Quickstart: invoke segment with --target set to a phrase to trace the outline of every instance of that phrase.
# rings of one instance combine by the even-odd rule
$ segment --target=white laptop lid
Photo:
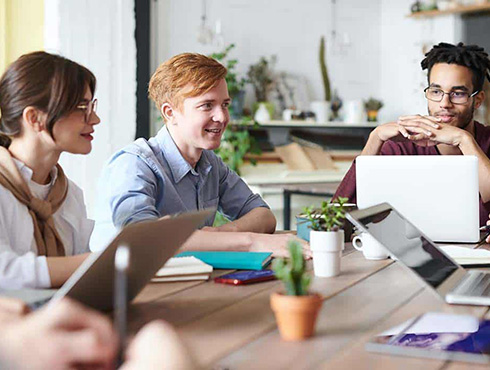
[[[479,238],[479,198],[478,175],[478,159],[474,156],[380,156],[359,156],[356,160],[356,171],[357,205],[361,209],[385,202],[389,203],[433,240],[441,242],[477,242]]]
[[[92,253],[72,275],[53,297],[52,302],[67,296],[96,309],[105,311],[112,309],[115,271],[114,266],[114,257],[118,246],[124,244],[130,248],[130,264],[128,272],[128,301],[132,300],[144,287],[169,258],[173,256],[177,250],[198,227],[213,213],[209,209],[199,212],[187,213],[171,218],[163,218],[153,221],[149,221],[132,224],[124,228],[116,237],[103,251]]]

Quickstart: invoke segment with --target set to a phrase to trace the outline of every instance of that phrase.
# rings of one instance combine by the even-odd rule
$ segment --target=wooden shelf
[[[426,18],[439,16],[453,14],[464,14],[475,13],[486,12],[490,11],[490,2],[485,2],[487,3],[462,6],[458,6],[454,8],[446,10],[442,10],[422,11],[413,13],[407,16],[409,17],[414,18]]]
[[[350,123],[346,123],[337,121],[327,122],[317,122],[293,120],[291,121],[274,120],[266,122],[257,125],[260,128],[281,127],[286,128],[362,128],[374,128],[378,126],[378,122],[370,122]],[[237,123],[232,122],[233,125]],[[251,122],[250,125],[254,125]]]

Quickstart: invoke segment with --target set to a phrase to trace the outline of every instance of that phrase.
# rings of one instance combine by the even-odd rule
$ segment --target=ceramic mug
[[[388,258],[389,254],[383,246],[376,240],[370,235],[366,233],[362,233],[357,236],[352,240],[352,244],[355,249],[362,251],[366,259],[373,260],[379,260]]]

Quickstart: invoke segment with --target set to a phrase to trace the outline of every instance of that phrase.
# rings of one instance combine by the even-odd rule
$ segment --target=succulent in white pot
[[[344,230],[341,229],[344,223],[346,210],[345,205],[348,199],[340,197],[330,202],[324,201],[320,208],[309,207],[305,209],[305,216],[311,222],[310,241],[310,246],[313,253],[313,263],[315,276],[322,277],[331,277],[340,274],[340,264],[342,252],[344,248]]]

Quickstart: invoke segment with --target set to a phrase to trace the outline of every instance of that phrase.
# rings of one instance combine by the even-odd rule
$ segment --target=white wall
[[[86,156],[62,154],[61,163],[68,177],[83,189],[90,218],[93,213],[97,182],[104,162],[119,148],[133,141],[136,130],[136,44],[134,36],[135,27],[134,0],[106,0],[102,1],[86,0],[45,0],[45,47],[47,51],[59,53],[89,68],[97,77],[97,88],[96,95],[99,104],[97,113],[102,121],[95,129],[92,153]]]
[[[378,90],[380,67],[380,0],[338,0],[335,9],[329,0],[267,0],[208,0],[208,21],[212,27],[217,20],[221,20],[225,44],[236,43],[236,48],[232,55],[239,60],[238,71],[245,74],[250,64],[257,62],[260,56],[270,56],[274,54],[278,56],[276,70],[285,71],[306,77],[309,99],[323,99],[323,88],[318,59],[319,40],[322,35],[327,36],[327,61],[332,85],[344,99],[358,99]],[[187,51],[198,52],[208,54],[214,51],[218,51],[218,47],[204,46],[196,42],[202,8],[200,0],[158,0],[158,25],[159,31],[157,45],[158,50],[153,67],[176,54]],[[341,50],[335,40],[347,34],[351,43],[350,47]],[[331,35],[334,29],[338,35],[336,39]]]
[[[382,11],[381,18],[381,36],[380,40],[381,60],[380,86],[379,95],[386,105],[380,112],[380,122],[395,120],[399,115],[420,113],[427,114],[427,104],[422,90],[427,86],[427,73],[421,69],[420,63],[424,56],[423,49],[429,50],[435,44],[442,42],[456,43],[462,40],[461,17],[452,15],[425,19],[407,18],[408,10],[413,2],[412,0],[382,0],[381,7]]]
[[[380,121],[392,120],[402,114],[426,112],[426,104],[422,92],[426,80],[425,73],[420,70],[420,62],[423,57],[422,48],[442,41],[456,42],[461,40],[461,22],[459,16],[447,16],[426,20],[407,18],[413,0],[336,0],[336,6],[332,5],[334,0],[208,0],[208,23],[212,26],[220,18],[226,45],[234,42],[237,46],[233,54],[239,61],[238,71],[245,73],[249,65],[257,61],[260,56],[276,54],[278,58],[277,69],[305,76],[310,100],[323,99],[323,89],[318,62],[318,48],[320,36],[327,35],[327,62],[332,83],[344,100],[365,99],[371,96],[379,98],[385,102],[385,106],[380,112]],[[216,47],[201,45],[196,41],[202,8],[200,0],[158,0],[158,25],[157,44],[153,68],[173,55],[186,51],[198,52],[207,54],[216,51]],[[341,42],[347,37],[350,42],[349,46],[341,46]],[[332,31],[336,32],[337,38],[333,37]]]

